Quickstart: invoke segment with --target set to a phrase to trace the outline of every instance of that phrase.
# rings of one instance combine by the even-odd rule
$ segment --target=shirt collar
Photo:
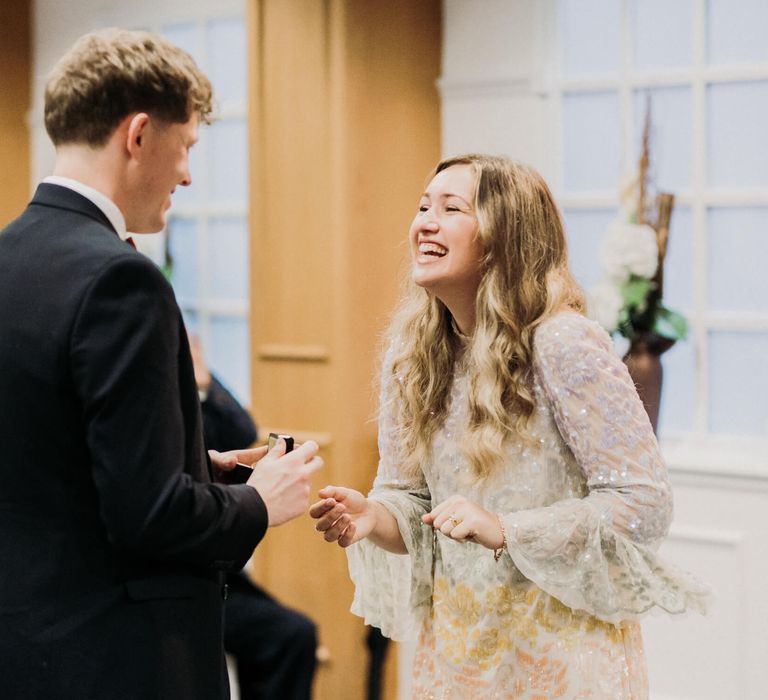
[[[48,176],[43,179],[44,183],[52,184],[65,187],[74,191],[86,198],[101,210],[110,222],[121,239],[125,240],[128,236],[125,220],[122,213],[116,204],[102,193],[97,190],[74,179],[60,176]]]

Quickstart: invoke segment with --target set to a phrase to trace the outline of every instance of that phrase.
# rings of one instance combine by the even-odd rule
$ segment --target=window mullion
[[[706,0],[694,0],[693,11],[693,54],[694,68],[692,86],[693,116],[692,133],[693,144],[692,153],[692,180],[693,264],[694,299],[695,319],[692,330],[697,350],[696,382],[697,392],[694,426],[697,433],[706,434],[708,430],[709,398],[709,328],[706,322],[708,302],[708,257],[706,185],[707,159],[707,103],[705,74],[706,66]]]

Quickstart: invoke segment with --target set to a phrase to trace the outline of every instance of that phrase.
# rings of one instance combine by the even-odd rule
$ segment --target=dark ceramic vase
[[[655,433],[657,430],[662,386],[663,376],[663,370],[660,356],[674,345],[675,341],[652,333],[644,333],[634,338],[631,342],[629,350],[623,359],[633,380]]]

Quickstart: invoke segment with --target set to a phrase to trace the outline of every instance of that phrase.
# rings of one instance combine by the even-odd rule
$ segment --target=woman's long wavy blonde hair
[[[534,330],[547,318],[560,310],[584,311],[584,294],[569,271],[564,227],[548,186],[535,170],[501,157],[471,154],[442,160],[435,169],[433,175],[455,165],[471,165],[477,176],[474,203],[483,254],[480,263],[483,273],[476,297],[476,324],[468,345],[469,396],[468,426],[460,446],[477,478],[488,475],[502,461],[505,445],[512,439],[531,440],[526,424],[534,409],[532,359]],[[432,439],[445,418],[454,369],[463,345],[455,330],[449,309],[435,296],[411,282],[388,332],[392,354],[391,371],[396,389],[395,439],[402,448],[401,472],[405,477],[417,475],[428,456]]]

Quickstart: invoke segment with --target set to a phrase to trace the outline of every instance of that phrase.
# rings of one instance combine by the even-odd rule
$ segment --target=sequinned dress
[[[638,616],[654,607],[673,613],[704,608],[707,591],[703,585],[658,558],[656,552],[672,518],[672,497],[665,467],[647,417],[623,362],[616,356],[609,336],[595,323],[570,311],[548,319],[536,330],[534,342],[534,392],[536,407],[528,426],[536,442],[509,445],[504,465],[483,482],[468,480],[469,465],[457,446],[467,418],[467,369],[455,371],[447,416],[432,445],[431,456],[418,480],[403,480],[398,471],[398,448],[392,437],[395,394],[385,361],[379,430],[380,464],[370,497],[384,504],[396,519],[409,554],[391,554],[364,540],[347,549],[349,569],[356,588],[352,611],[396,641],[418,635],[412,698],[433,700],[543,700],[551,698],[606,700],[644,700],[649,695]],[[508,547],[498,562],[481,544],[455,542],[421,523],[420,517],[453,494],[461,494],[504,518]]]

